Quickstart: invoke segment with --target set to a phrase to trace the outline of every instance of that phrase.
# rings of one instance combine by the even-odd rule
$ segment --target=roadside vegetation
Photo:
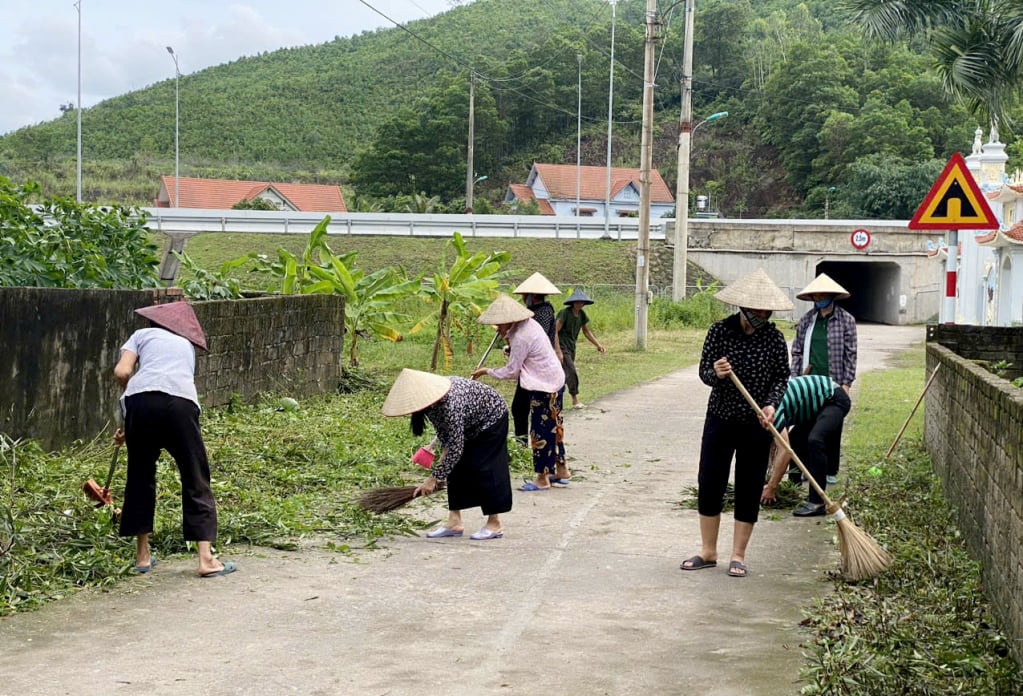
[[[803,624],[808,633],[802,695],[867,696],[954,694],[1023,694],[1023,675],[1010,654],[1006,636],[997,629],[981,585],[979,565],[969,557],[951,509],[922,442],[923,414],[918,412],[889,460],[882,460],[924,384],[924,354],[921,347],[901,356],[895,369],[864,374],[846,429],[842,466],[843,495],[853,518],[895,557],[891,568],[873,581],[855,584],[834,581],[833,591],[807,609]]]

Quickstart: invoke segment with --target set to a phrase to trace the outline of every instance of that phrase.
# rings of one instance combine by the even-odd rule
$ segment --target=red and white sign
[[[864,229],[857,229],[852,234],[850,238],[853,247],[858,250],[863,250],[867,248],[871,241],[871,236],[868,230]]]

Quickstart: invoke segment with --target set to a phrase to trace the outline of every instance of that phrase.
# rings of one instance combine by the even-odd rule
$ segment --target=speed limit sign
[[[871,241],[871,236],[868,230],[864,229],[856,229],[851,236],[851,243],[854,248],[858,250],[863,250],[867,248]]]

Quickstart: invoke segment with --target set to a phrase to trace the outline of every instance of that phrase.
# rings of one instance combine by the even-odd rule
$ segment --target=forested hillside
[[[469,75],[476,72],[475,171],[484,177],[476,196],[496,204],[509,181],[522,181],[532,161],[576,162],[577,80],[582,84],[582,162],[605,164],[611,9],[601,0],[478,0],[433,18],[314,46],[273,52],[205,70],[181,79],[181,175],[343,183],[352,209],[459,209],[464,192]],[[729,216],[821,215],[827,196],[832,216],[908,218],[952,150],[967,150],[984,119],[947,102],[922,46],[868,44],[834,0],[700,0],[697,8],[694,56],[694,115],[698,119],[722,110],[730,116],[700,128],[693,142],[692,191],[710,195],[713,205]],[[99,202],[151,203],[159,176],[174,173],[174,82],[170,80],[107,101],[82,113],[85,198]],[[621,0],[616,13],[612,161],[619,166],[638,166],[645,0]],[[74,193],[75,113],[71,110],[59,119],[0,137],[0,175],[41,181],[45,193]],[[663,1],[664,40],[658,50],[655,165],[674,188],[683,20],[680,8]]]

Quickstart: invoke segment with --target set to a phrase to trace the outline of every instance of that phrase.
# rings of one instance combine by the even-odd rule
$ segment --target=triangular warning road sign
[[[909,229],[976,230],[992,230],[999,229],[999,223],[967,167],[963,156],[956,151],[952,156],[909,223]]]

